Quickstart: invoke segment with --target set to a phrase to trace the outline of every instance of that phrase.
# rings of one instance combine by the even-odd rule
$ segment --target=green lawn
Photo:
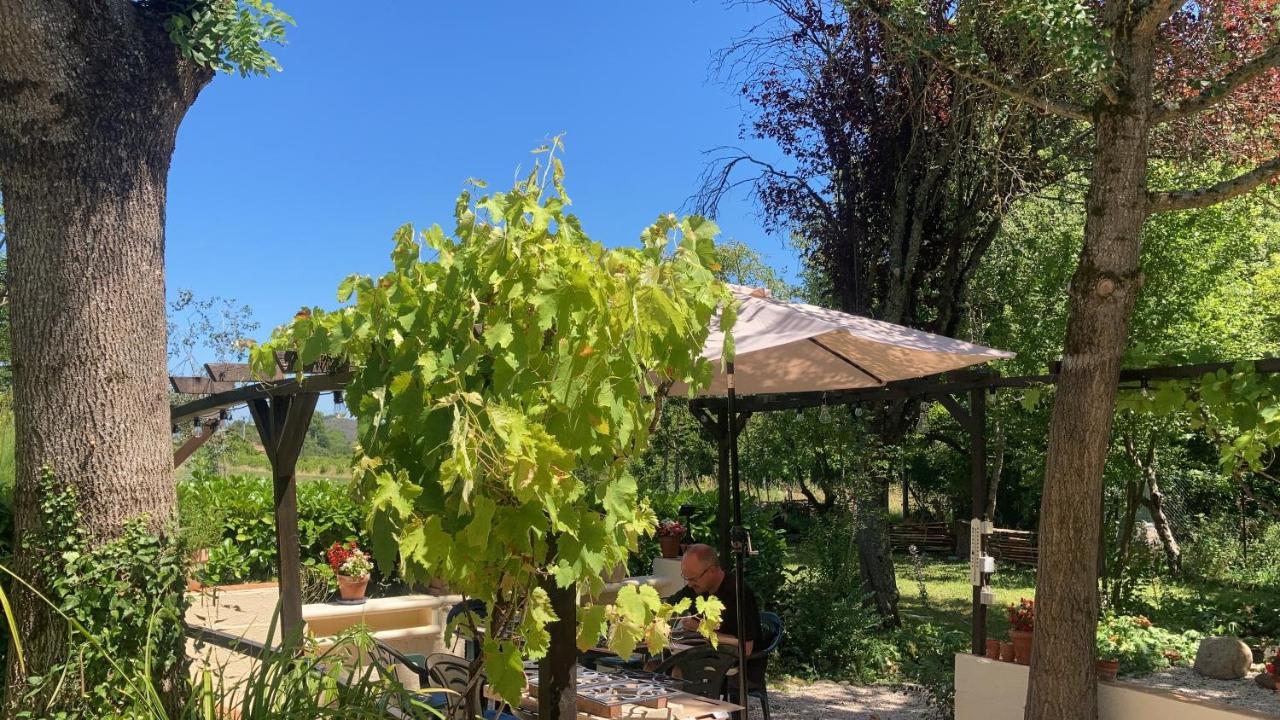
[[[902,553],[895,555],[895,566],[900,596],[900,611],[908,622],[914,617],[941,626],[967,631],[970,626],[972,595],[967,561],[954,561],[926,555],[921,557],[919,574],[925,586],[926,597],[922,597],[914,565],[909,555]],[[1008,603],[1015,603],[1021,598],[1034,596],[1034,570],[1010,564],[999,567],[991,582],[996,594],[998,605],[990,609],[988,615],[988,632],[993,636],[1004,636],[1009,626],[1002,609]]]

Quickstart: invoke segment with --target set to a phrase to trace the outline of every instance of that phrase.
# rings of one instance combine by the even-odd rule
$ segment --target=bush
[[[1175,633],[1155,626],[1144,616],[1113,616],[1105,616],[1099,621],[1096,638],[1099,659],[1111,659],[1120,661],[1120,672],[1126,675],[1142,675],[1176,665],[1189,664],[1194,658],[1201,635],[1193,631]]]
[[[221,529],[211,537],[219,541],[211,546],[209,561],[199,573],[199,578],[210,585],[273,579],[276,569],[276,546],[272,483],[270,479],[248,476],[217,477],[196,472],[191,479],[178,485],[180,521],[183,528],[204,526],[208,517],[221,518]],[[368,543],[362,527],[362,513],[351,495],[348,482],[316,480],[298,483],[298,498],[300,554],[305,564],[324,563],[324,551],[335,542]]]
[[[1183,564],[1186,571],[1195,577],[1244,588],[1280,587],[1280,564],[1274,561],[1275,548],[1280,548],[1280,522],[1255,522],[1250,529],[1251,540],[1247,556],[1241,540],[1238,518],[1223,515],[1210,518],[1204,518],[1191,539],[1184,544]]]
[[[893,674],[902,655],[893,638],[882,630],[882,619],[864,599],[859,580],[856,548],[852,542],[852,518],[846,513],[832,513],[815,526],[801,549],[808,562],[792,574],[779,596],[778,610],[784,625],[784,636],[780,651],[783,668],[788,672],[807,677],[843,677],[868,682]]]

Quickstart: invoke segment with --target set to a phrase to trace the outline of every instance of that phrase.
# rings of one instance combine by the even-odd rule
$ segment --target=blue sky
[[[303,305],[334,306],[337,283],[350,272],[380,273],[389,265],[390,235],[403,222],[449,224],[455,197],[468,177],[481,177],[500,189],[534,160],[528,152],[554,133],[564,133],[568,190],[589,234],[608,245],[631,244],[658,213],[681,210],[706,163],[705,150],[738,141],[744,111],[731,89],[711,77],[711,55],[762,17],[716,0],[666,0],[656,3],[572,2],[546,3],[354,3],[331,0],[281,0],[298,24],[277,54],[285,70],[265,80],[220,76],[203,92],[181,127],[169,185],[167,265],[169,293],[188,288],[200,296],[231,296],[253,307],[263,336]],[[722,237],[743,240],[789,275],[798,263],[781,238],[767,236],[745,193],[721,209]]]

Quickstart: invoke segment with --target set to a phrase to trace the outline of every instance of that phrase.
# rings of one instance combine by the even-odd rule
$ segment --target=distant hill
[[[323,420],[326,426],[340,433],[347,439],[348,443],[354,444],[357,434],[357,422],[354,417],[349,416],[327,415],[318,414],[315,420]]]

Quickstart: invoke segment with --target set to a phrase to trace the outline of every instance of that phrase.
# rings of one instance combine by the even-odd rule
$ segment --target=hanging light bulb
[[[819,421],[824,424],[828,424],[831,422],[832,418],[829,407],[824,404],[819,411]]]
[[[198,438],[202,437],[203,431],[203,425],[200,418],[197,417],[193,422],[193,429],[192,433],[193,437]]]

